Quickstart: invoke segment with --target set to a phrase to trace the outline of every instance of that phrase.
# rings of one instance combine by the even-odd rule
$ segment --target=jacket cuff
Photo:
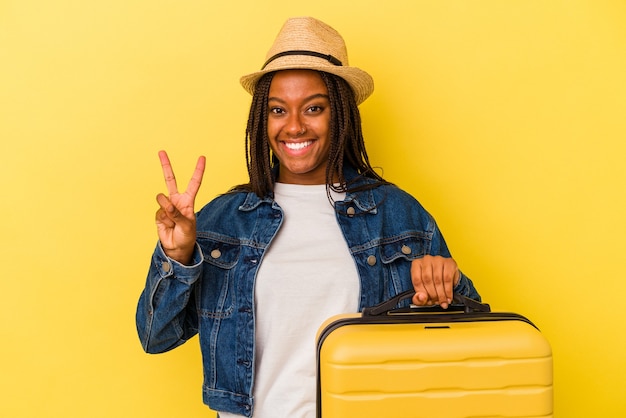
[[[195,244],[195,248],[193,253],[192,260],[190,265],[185,265],[175,260],[168,257],[165,253],[159,240],[152,259],[159,274],[163,278],[174,278],[180,281],[190,284],[196,281],[200,274],[204,257],[201,249],[197,243]]]

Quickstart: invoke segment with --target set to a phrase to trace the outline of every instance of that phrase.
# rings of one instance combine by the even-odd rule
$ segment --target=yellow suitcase
[[[317,418],[501,418],[506,417],[545,418],[553,416],[552,355],[549,343],[535,326],[526,318],[518,314],[491,312],[488,306],[456,294],[453,305],[446,312],[439,308],[418,308],[392,309],[401,301],[415,294],[409,290],[382,304],[366,309],[360,314],[336,316],[325,322],[319,330],[317,351],[318,363]]]

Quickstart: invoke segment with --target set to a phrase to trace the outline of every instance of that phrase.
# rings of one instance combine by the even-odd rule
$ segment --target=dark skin
[[[306,70],[287,70],[278,72],[274,77],[270,89],[268,131],[270,146],[280,162],[280,182],[296,184],[325,184],[325,173],[329,150],[329,136],[330,111],[327,88],[317,72]],[[203,156],[198,159],[194,172],[185,191],[179,192],[175,176],[166,151],[160,151],[159,156],[169,196],[162,193],[157,195],[158,209],[156,215],[157,232],[163,248],[167,256],[183,264],[191,263],[196,240],[195,199],[202,182],[206,162]],[[429,305],[438,304],[445,308],[452,302],[453,289],[461,277],[456,262],[451,258],[427,255],[412,262],[411,277],[415,292],[412,302],[417,305]]]

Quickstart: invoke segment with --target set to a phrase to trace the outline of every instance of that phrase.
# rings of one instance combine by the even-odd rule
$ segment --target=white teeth
[[[313,141],[305,141],[307,142],[289,143],[287,142],[285,143],[286,147],[290,149],[291,150],[300,150],[312,144]]]

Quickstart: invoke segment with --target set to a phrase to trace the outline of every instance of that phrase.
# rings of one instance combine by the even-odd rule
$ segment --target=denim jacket
[[[153,255],[145,288],[139,299],[136,318],[139,337],[146,352],[157,353],[174,349],[198,333],[204,368],[203,400],[212,409],[248,416],[252,415],[253,399],[255,310],[254,301],[255,278],[264,254],[282,224],[283,212],[270,196],[262,199],[253,193],[233,192],[217,197],[197,213],[197,241],[192,265],[185,266],[167,257],[158,243]],[[412,287],[410,271],[411,261],[425,255],[451,256],[447,246],[434,220],[412,196],[393,185],[385,185],[373,189],[347,194],[345,200],[335,202],[336,217],[357,268],[360,279],[360,309],[374,305]],[[479,296],[470,279],[463,274],[454,291],[479,300]],[[346,179],[354,178],[356,173],[346,170]],[[290,316],[286,311],[285,320]]]

